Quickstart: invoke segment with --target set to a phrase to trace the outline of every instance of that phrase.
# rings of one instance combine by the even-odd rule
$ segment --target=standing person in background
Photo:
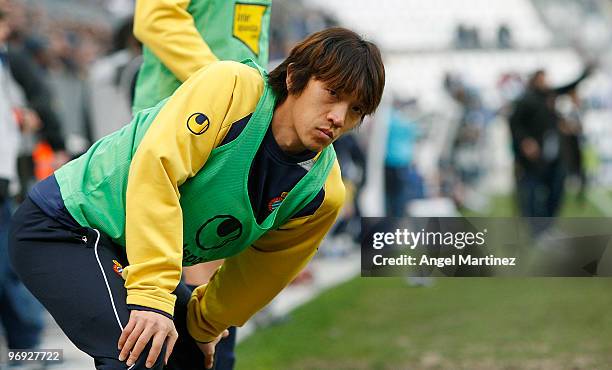
[[[120,22],[115,30],[113,38],[113,48],[108,55],[96,61],[92,66],[88,77],[91,119],[92,125],[92,136],[96,141],[107,135],[120,129],[125,123],[130,121],[132,114],[131,110],[137,74],[142,62],[142,44],[133,36],[133,15]]]
[[[175,0],[161,1],[137,0],[134,19],[134,34],[143,43],[143,62],[137,78],[132,112],[136,113],[142,109],[151,107],[169,96],[186,80],[194,73],[203,67],[217,60],[230,60],[239,61],[250,58],[265,68],[268,63],[270,12],[271,14],[271,0],[248,0],[244,1],[226,0]],[[232,327],[229,331],[230,335],[222,340],[216,351],[217,370],[232,370],[235,360],[234,351],[236,336],[236,328]],[[191,267],[184,269],[184,280],[191,287],[196,287],[206,283],[224,260],[220,260]]]
[[[43,327],[42,307],[18,279],[9,264],[8,251],[8,229],[12,211],[11,195],[9,189],[10,181],[16,178],[16,168],[20,137],[19,129],[14,112],[21,103],[18,98],[17,87],[10,74],[8,61],[6,40],[10,29],[5,14],[0,6],[0,320],[3,327],[9,349],[33,349],[39,344]],[[39,122],[34,112],[22,108],[22,130],[31,131],[37,128]]]
[[[47,176],[69,160],[69,156],[66,150],[62,124],[53,102],[54,97],[47,78],[42,70],[34,61],[29,53],[19,46],[11,43],[7,54],[12,76],[19,85],[24,94],[29,106],[35,111],[41,122],[41,128],[35,132],[24,134],[18,161],[18,168],[20,183],[19,199],[23,199],[33,184],[37,181]],[[39,153],[44,153],[43,157]]]
[[[362,235],[361,224],[361,210],[359,204],[360,195],[366,180],[366,156],[364,152],[356,138],[354,133],[350,133],[333,143],[336,152],[342,173],[342,178],[347,190],[347,199],[342,216],[335,226],[332,235],[337,236],[343,233],[348,233],[354,243],[360,243]]]
[[[563,196],[565,177],[560,148],[560,118],[555,106],[555,101],[558,96],[569,93],[576,88],[578,84],[590,74],[592,67],[588,66],[579,78],[563,87],[551,88],[548,83],[546,72],[542,70],[538,70],[533,74],[523,95],[517,102],[509,120],[515,158],[515,167],[519,208],[523,217],[553,217],[558,214]],[[538,234],[547,229],[549,224],[531,224],[532,232]]]
[[[587,178],[583,161],[583,126],[582,117],[583,113],[581,104],[577,89],[573,89],[567,94],[566,99],[561,99],[557,105],[561,118],[562,147],[564,156],[565,167],[569,176],[575,177],[578,183],[578,190],[577,197],[580,202],[584,203],[587,185]]]
[[[386,212],[388,217],[402,217],[406,215],[406,208],[410,200],[423,197],[424,193],[422,184],[422,180],[415,167],[413,162],[414,154],[414,146],[419,133],[415,122],[410,120],[404,116],[401,110],[402,102],[395,98],[392,106],[388,123],[389,127],[385,160],[385,186]]]
[[[51,88],[50,82],[44,70],[37,63],[25,45],[32,27],[25,15],[24,3],[14,1],[0,0],[2,7],[7,9],[7,21],[10,25],[10,33],[8,41],[7,59],[12,77],[17,83],[25,96],[28,105],[40,119],[40,128],[30,133],[22,132],[20,152],[18,162],[18,171],[20,186],[18,200],[22,200],[36,180],[44,178],[69,160],[66,150],[63,125],[57,111],[55,96]]]

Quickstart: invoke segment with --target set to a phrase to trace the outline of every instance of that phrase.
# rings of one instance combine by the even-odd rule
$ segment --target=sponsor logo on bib
[[[255,4],[246,4],[236,3],[234,11],[233,36],[245,44],[255,55],[259,56],[260,49],[259,48],[260,38],[262,30],[263,17],[267,9],[267,5]]]
[[[196,236],[196,242],[199,248],[206,250],[222,248],[222,247],[239,239],[243,231],[243,225],[238,219],[230,215],[218,215],[206,221],[199,229]]]

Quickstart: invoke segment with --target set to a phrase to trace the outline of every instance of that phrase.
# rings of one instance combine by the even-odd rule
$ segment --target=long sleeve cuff
[[[154,312],[164,316],[174,321],[174,317],[163,311],[148,307],[144,306],[136,305],[127,305],[127,307],[130,311],[134,310],[145,311]]]
[[[214,321],[209,318],[204,318],[202,311],[203,303],[207,285],[202,285],[195,289],[188,304],[187,315],[187,330],[195,341],[204,343],[212,341],[231,325],[229,325]]]
[[[162,300],[158,297],[145,295],[135,294],[131,294],[128,290],[128,296],[126,301],[127,305],[134,305],[152,308],[153,309],[162,311],[171,316],[175,315],[174,314],[174,308],[176,299],[176,295],[170,294],[167,300]]]

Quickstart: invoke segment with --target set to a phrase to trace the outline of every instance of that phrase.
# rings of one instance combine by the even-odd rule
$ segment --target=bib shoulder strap
[[[263,80],[267,80],[268,72],[262,67],[258,64],[252,59],[250,58],[248,58],[243,60],[240,62],[258,70],[263,78],[265,79]]]

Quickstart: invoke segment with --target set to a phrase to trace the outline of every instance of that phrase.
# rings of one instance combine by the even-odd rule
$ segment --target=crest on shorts
[[[113,261],[113,269],[115,273],[119,275],[119,276],[123,278],[122,274],[123,270],[123,268],[121,264],[118,261],[114,260]]]
[[[259,47],[262,30],[263,17],[267,9],[267,5],[257,4],[252,4],[236,3],[234,10],[233,37],[234,37],[246,45],[255,55],[259,56],[260,51]]]

